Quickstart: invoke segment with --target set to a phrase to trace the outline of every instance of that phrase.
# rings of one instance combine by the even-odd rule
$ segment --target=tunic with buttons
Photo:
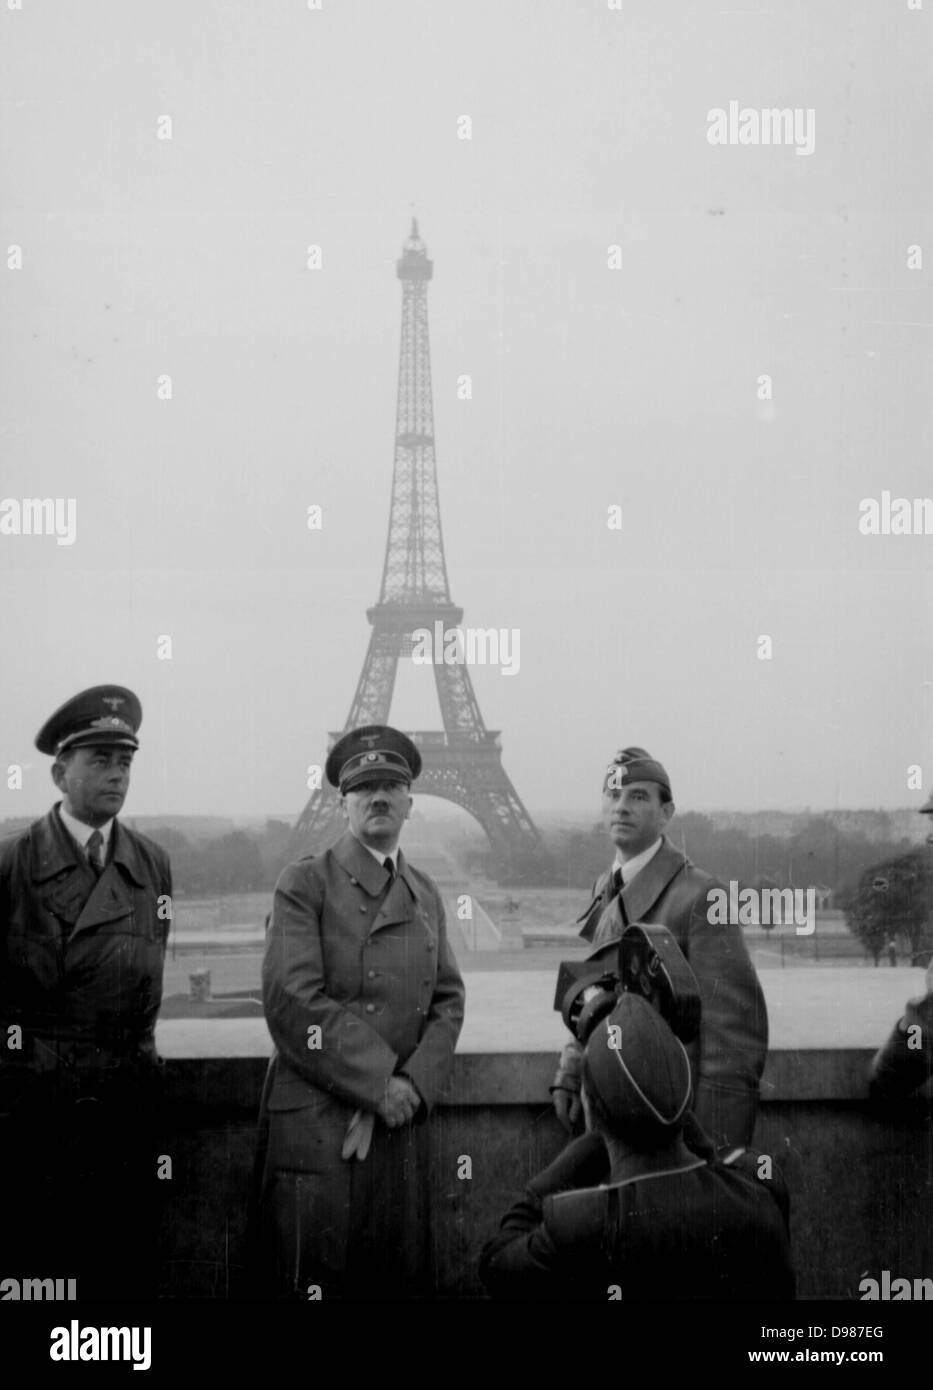
[[[260,1224],[265,1271],[276,1292],[305,1298],[315,1286],[325,1295],[384,1296],[429,1291],[431,1258],[428,1184],[431,1153],[430,1125],[424,1122],[447,1082],[463,1017],[464,987],[447,939],[443,904],[434,882],[398,855],[398,875],[391,883],[385,869],[349,832],[327,853],[288,866],[276,886],[263,966],[263,994],[266,1017],[276,1048],[265,1085],[260,1118]],[[368,1158],[342,1160],[341,1148],[354,1111],[375,1111],[392,1074],[406,1075],[424,1101],[414,1123],[389,1131],[377,1117]]]

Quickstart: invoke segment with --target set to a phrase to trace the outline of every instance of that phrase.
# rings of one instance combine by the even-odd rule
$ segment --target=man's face
[[[623,861],[636,857],[650,846],[662,835],[674,812],[673,802],[662,803],[659,784],[652,782],[631,782],[619,787],[606,786],[602,799],[604,823],[612,841]]]
[[[384,853],[394,852],[403,824],[411,812],[412,800],[408,783],[395,779],[383,778],[357,785],[342,796],[341,803],[343,814],[351,831],[364,845]]]
[[[91,826],[101,826],[120,812],[128,790],[133,749],[101,745],[80,747],[62,760],[57,760],[52,767],[53,780],[63,795],[64,808],[77,819]]]

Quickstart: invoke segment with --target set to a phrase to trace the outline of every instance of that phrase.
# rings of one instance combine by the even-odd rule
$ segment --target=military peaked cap
[[[420,775],[422,764],[421,756],[414,742],[404,734],[388,726],[368,725],[350,731],[342,736],[330,751],[325,766],[328,781],[343,793],[366,781],[393,779],[410,783]]]
[[[129,689],[116,685],[102,685],[85,690],[64,703],[46,722],[35,737],[35,744],[40,752],[53,756],[81,746],[106,745],[136,749],[140,746],[137,735],[142,719],[142,708],[138,697]]]

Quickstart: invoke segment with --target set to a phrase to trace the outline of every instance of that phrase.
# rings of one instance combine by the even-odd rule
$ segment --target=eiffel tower
[[[434,270],[414,219],[396,271],[402,283],[402,317],[394,463],[388,538],[379,600],[366,612],[372,631],[362,671],[344,730],[330,733],[328,748],[350,728],[371,723],[387,723],[400,658],[411,659],[414,630],[459,625],[464,612],[451,601],[442,537],[435,454],[427,305],[427,289]],[[493,873],[500,882],[543,881],[550,875],[549,857],[539,833],[502,766],[500,734],[485,727],[466,663],[433,665],[443,726],[441,731],[407,731],[422,752],[423,770],[415,790],[457,803],[480,823],[491,844]],[[295,854],[317,853],[334,842],[344,828],[336,791],[327,784],[314,792],[297,823],[291,847]]]

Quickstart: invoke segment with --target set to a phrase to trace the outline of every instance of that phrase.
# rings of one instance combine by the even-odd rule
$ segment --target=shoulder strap
[[[555,1194],[545,1200],[543,1211],[544,1221],[555,1244],[558,1248],[602,1241],[607,1231],[609,1216],[610,1191],[604,1188],[597,1187]]]

